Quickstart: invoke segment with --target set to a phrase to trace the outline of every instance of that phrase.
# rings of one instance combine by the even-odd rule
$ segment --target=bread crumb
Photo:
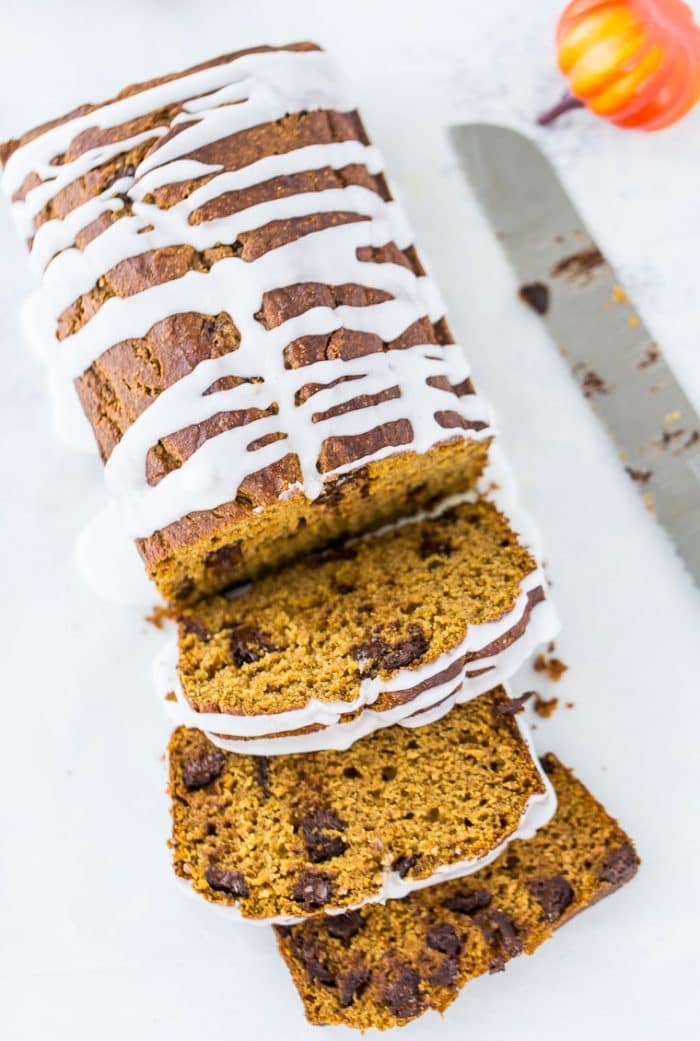
[[[659,350],[656,344],[651,344],[646,350],[637,364],[638,369],[643,369],[652,365],[659,360],[660,354]]]
[[[534,710],[539,717],[544,718],[550,718],[557,709],[559,702],[559,698],[555,696],[548,699],[536,692],[534,703]]]
[[[174,617],[172,608],[162,605],[155,605],[151,613],[145,616],[145,621],[152,625],[158,630],[162,630],[166,622],[170,620]]]
[[[543,315],[548,312],[550,304],[550,292],[548,287],[545,283],[537,281],[525,284],[520,287],[518,293],[521,300],[527,304],[539,315]]]
[[[568,669],[568,666],[560,659],[554,656],[547,658],[544,654],[540,653],[536,658],[533,664],[533,669],[537,672],[543,672],[547,673],[549,679],[557,683]]]
[[[581,362],[576,364],[573,368],[574,374],[578,377],[581,388],[586,398],[590,398],[597,394],[607,394],[610,389],[605,380],[594,369],[586,367],[585,363]]]
[[[636,469],[627,465],[625,468],[629,476],[636,482],[640,484],[647,484],[653,475],[652,469]]]

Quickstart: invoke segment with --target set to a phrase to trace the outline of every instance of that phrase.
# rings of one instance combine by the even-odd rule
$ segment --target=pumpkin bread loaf
[[[431,1008],[443,1013],[466,983],[484,973],[501,971],[508,960],[523,952],[530,954],[564,922],[632,879],[640,862],[629,838],[579,781],[551,755],[542,760],[559,801],[555,817],[530,840],[512,842],[497,860],[467,879],[452,881],[413,893],[404,900],[369,906],[335,918],[318,917],[288,928],[277,927],[279,947],[303,1001],[308,1020],[317,1024],[342,1024],[363,1030],[372,1027],[384,1029],[409,1022]]]
[[[76,389],[107,467],[107,478],[152,578],[168,601],[186,603],[251,577],[347,533],[365,531],[473,484],[484,467],[491,431],[487,409],[475,393],[461,349],[452,340],[436,290],[421,268],[404,215],[391,196],[377,151],[371,145],[344,84],[316,45],[301,43],[279,48],[261,47],[222,56],[195,68],[130,87],[100,105],[85,105],[0,146],[3,183],[41,284],[32,305],[37,338],[64,396]]]
[[[245,919],[287,921],[407,894],[411,889],[474,871],[516,835],[529,834],[550,817],[556,803],[513,714],[515,704],[499,689],[457,708],[441,720],[414,731],[400,727],[385,728],[343,753],[332,751],[268,758],[227,754],[210,743],[201,731],[179,727],[170,741],[170,792],[172,800],[174,865],[177,874],[210,902],[235,907]]]

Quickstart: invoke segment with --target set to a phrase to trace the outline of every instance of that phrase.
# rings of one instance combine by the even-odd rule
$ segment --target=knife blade
[[[562,186],[552,165],[533,141],[513,129],[487,124],[471,124],[450,128],[450,136],[464,172],[521,285],[521,296],[541,315],[551,335],[569,363],[572,373],[615,443],[629,476],[634,480],[645,501],[669,533],[696,581],[700,586],[700,422],[695,409],[675,379],[653,337],[636,314],[613,268],[609,265]]]

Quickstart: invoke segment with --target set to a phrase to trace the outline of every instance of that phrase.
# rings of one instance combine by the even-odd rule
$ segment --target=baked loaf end
[[[512,712],[512,705],[501,688],[455,709],[442,720],[414,731],[397,726],[375,733],[346,752],[321,752],[270,758],[227,754],[213,746],[199,730],[178,728],[170,741],[170,783],[175,871],[206,899],[219,904],[234,905],[246,919],[296,918],[403,894],[441,870],[464,874],[514,835],[522,824],[532,830],[532,806],[551,814],[554,805]]]
[[[474,483],[484,466],[491,434],[488,415],[469,378],[469,370],[444,321],[440,299],[418,260],[404,215],[392,199],[380,163],[344,86],[318,47],[304,43],[238,52],[183,72],[129,88],[102,105],[88,105],[2,146],[3,182],[42,285],[35,302],[43,347],[60,385],[71,392],[74,382],[107,466],[108,484],[121,503],[150,575],[168,600],[184,605],[344,535],[369,529]]]
[[[513,842],[494,863],[465,880],[458,880],[410,894],[405,900],[370,906],[337,920],[318,918],[288,928],[277,928],[279,947],[312,1023],[383,1029],[407,1023],[429,1009],[445,1011],[465,984],[484,973],[502,970],[509,959],[523,952],[532,953],[561,924],[632,879],[640,862],[629,838],[579,781],[550,754],[542,761],[559,798],[556,816],[530,840]]]

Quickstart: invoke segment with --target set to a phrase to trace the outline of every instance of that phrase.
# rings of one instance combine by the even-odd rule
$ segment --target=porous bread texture
[[[504,518],[489,501],[463,502],[432,517],[414,520],[303,559],[241,591],[211,598],[179,613],[179,673],[185,698],[195,711],[239,715],[269,715],[273,734],[275,713],[306,707],[310,700],[351,703],[358,698],[363,677],[376,677],[387,680],[402,670],[426,664],[465,641],[470,625],[499,620],[515,606],[523,580],[537,565]],[[373,704],[375,710],[394,706],[403,692],[383,692]]]
[[[523,952],[530,954],[561,924],[632,879],[640,862],[628,836],[574,776],[551,755],[542,760],[559,799],[555,817],[530,840],[515,840],[498,859],[472,876],[412,893],[405,899],[367,907],[335,919],[318,917],[291,927],[277,929],[279,948],[303,1001],[307,1018],[314,1024],[341,1024],[363,1030],[372,1027],[384,1029],[407,1023],[432,1008],[443,1013],[466,983],[482,974],[501,970],[509,959]]]
[[[360,435],[326,438],[318,463],[321,474],[343,466],[347,472],[328,478],[323,495],[311,501],[296,487],[302,475],[293,453],[257,471],[252,452],[249,477],[232,489],[230,500],[211,510],[191,512],[136,542],[150,576],[167,601],[186,605],[236,582],[246,581],[344,535],[369,530],[424,506],[439,493],[461,492],[475,483],[487,462],[488,440],[477,436],[482,423],[473,424],[474,437],[464,433],[471,427],[459,410],[459,399],[475,392],[469,379],[456,386],[445,385],[444,440],[423,454],[411,452],[411,416],[377,425]],[[142,412],[168,387],[191,372],[201,361],[237,351],[241,336],[227,311],[216,314],[182,313],[158,322],[142,336],[113,344],[75,382],[104,461]],[[152,250],[116,264],[58,317],[57,336],[60,341],[84,327],[109,299],[128,297],[193,271],[202,272],[229,256],[248,262],[279,246],[319,230],[361,219],[357,213],[332,212],[276,221],[244,231],[237,239],[200,252],[187,243]],[[291,112],[282,119],[247,129],[198,149],[195,158],[233,172],[270,154],[281,154],[312,144],[369,140],[357,112],[320,111]],[[385,179],[358,163],[336,170],[327,168],[282,176],[211,199],[191,215],[195,224],[229,215],[258,203],[288,195],[357,185],[391,199]],[[380,351],[400,351],[418,343],[452,344],[447,322],[422,318],[388,344],[372,333],[343,329],[326,336],[302,336],[284,349],[287,368],[301,368],[319,359],[350,359]],[[170,138],[153,136],[102,162],[57,193],[35,218],[35,227],[66,216],[128,175]],[[370,305],[388,298],[386,293],[359,285],[326,285],[303,282],[264,293],[258,318],[266,329],[316,306]],[[264,415],[257,409],[222,412],[161,438],[149,451],[145,470],[153,486],[184,463],[205,440]],[[115,128],[94,127],[81,133],[57,161],[63,163],[122,138],[168,126],[182,113],[182,102],[175,102]],[[392,262],[424,274],[414,247],[402,250],[391,242],[359,252],[368,263]],[[211,179],[212,174],[159,187],[145,199],[165,211]],[[82,250],[113,223],[131,214],[131,199],[125,195],[123,209],[105,212],[76,234],[76,247]],[[99,122],[99,105],[87,105],[0,146],[0,160],[5,163],[17,148],[69,118],[94,111]],[[300,43],[277,48],[250,48],[196,66],[203,69],[260,50],[317,50],[316,44]],[[121,98],[187,74],[188,70],[125,89],[116,97]],[[32,172],[12,198],[20,202],[41,180]],[[358,394],[353,407],[369,411],[375,403],[372,396]],[[390,457],[363,463],[373,453],[389,449]],[[303,386],[302,396],[312,396],[318,385]],[[226,387],[234,387],[237,377],[226,377]]]
[[[170,741],[170,788],[173,823],[172,843],[175,871],[211,902],[235,906],[248,919],[310,915],[327,909],[351,907],[380,897],[386,871],[395,871],[407,882],[428,878],[440,867],[486,856],[516,830],[531,798],[544,795],[544,783],[511,712],[512,705],[501,688],[456,708],[444,719],[413,731],[397,726],[375,733],[346,752],[329,751],[269,758],[228,754],[215,747],[196,729],[177,728]]]

